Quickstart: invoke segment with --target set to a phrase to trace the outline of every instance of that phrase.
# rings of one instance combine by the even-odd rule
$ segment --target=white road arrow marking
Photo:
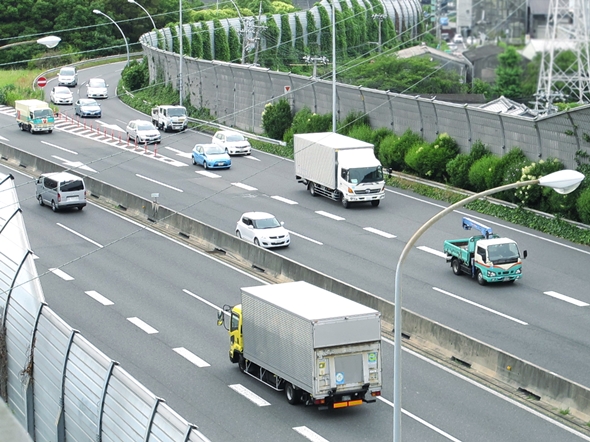
[[[73,162],[62,158],[57,156],[51,156],[54,158],[59,160],[63,162],[66,167],[70,169],[76,169],[85,170],[91,172],[97,173],[97,171],[93,169],[81,162]]]

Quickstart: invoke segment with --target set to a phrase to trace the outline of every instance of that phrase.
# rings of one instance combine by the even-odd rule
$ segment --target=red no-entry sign
[[[44,77],[39,77],[37,81],[37,85],[42,88],[46,86],[47,82],[47,79]]]

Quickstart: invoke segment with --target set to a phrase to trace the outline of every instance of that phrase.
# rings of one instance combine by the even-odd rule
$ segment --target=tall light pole
[[[336,134],[336,25],[335,4],[335,0],[332,0],[332,132]]]
[[[566,194],[575,190],[584,179],[584,175],[579,172],[571,170],[561,170],[537,179],[517,182],[490,189],[470,196],[446,208],[434,216],[418,229],[410,239],[404,248],[399,258],[396,268],[394,291],[395,289],[394,310],[394,397],[394,409],[393,432],[394,442],[401,442],[401,414],[402,410],[401,399],[401,382],[402,322],[401,291],[400,287],[401,267],[407,255],[421,235],[436,222],[449,213],[466,204],[488,195],[525,186],[538,185],[552,188],[560,194]]]
[[[96,14],[102,15],[107,18],[118,28],[122,35],[125,42],[127,53],[127,65],[129,65],[130,54],[129,51],[129,46],[126,38],[123,32],[117,23],[110,17],[99,10],[94,8],[93,13]]]
[[[156,30],[156,26],[154,21],[152,17],[146,9],[140,4],[134,0],[127,0],[129,4],[130,3],[138,5],[146,14],[147,14],[151,21],[152,22],[153,30]]]
[[[32,43],[37,43],[45,46],[48,48],[53,48],[57,46],[61,40],[61,38],[56,36],[48,36],[35,40],[30,40],[11,43],[1,46],[0,45],[0,50],[3,49],[20,45]]]
[[[180,51],[179,58],[179,105],[182,106],[183,104],[183,81],[182,76],[183,54],[183,35],[182,12],[182,0],[179,0],[179,40],[180,38],[179,45],[179,53]]]

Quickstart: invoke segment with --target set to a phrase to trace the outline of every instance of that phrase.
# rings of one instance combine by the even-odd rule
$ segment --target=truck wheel
[[[350,204],[348,200],[347,201],[343,194],[341,199],[342,205],[345,209],[348,209],[350,206]]]
[[[301,396],[299,392],[295,389],[291,383],[286,382],[285,387],[285,393],[289,404],[294,405],[298,404],[300,401]]]
[[[242,354],[240,354],[238,358],[239,358],[238,363],[239,370],[243,373],[247,372],[246,371],[246,366],[244,358]]]
[[[312,197],[313,195],[313,197],[317,196],[317,194],[315,190],[315,187],[313,182],[309,182],[308,185],[308,189]]]
[[[486,285],[486,282],[481,271],[479,269],[477,272],[477,281],[479,285]]]
[[[451,266],[454,274],[457,275],[461,275],[460,263],[458,259],[457,258],[453,258],[451,262]]]
[[[380,200],[373,200],[372,202],[371,200],[371,205],[374,207],[378,207],[380,203]]]

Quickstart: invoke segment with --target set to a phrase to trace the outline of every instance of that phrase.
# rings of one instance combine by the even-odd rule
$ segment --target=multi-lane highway
[[[384,339],[384,400],[352,409],[320,413],[313,408],[290,406],[283,395],[242,374],[227,358],[228,340],[224,329],[216,325],[216,307],[239,301],[239,287],[263,283],[254,277],[195,250],[91,204],[83,211],[55,213],[28,197],[34,190],[33,180],[19,173],[0,167],[4,173],[13,173],[43,289],[49,306],[83,335],[187,419],[200,426],[201,431],[213,441],[239,440],[250,441],[294,441],[381,440],[390,440],[392,428],[392,342]],[[524,407],[510,398],[506,398],[412,352],[405,352],[404,377],[404,440],[436,441],[547,440],[573,441],[590,439]]]
[[[395,264],[404,244],[421,224],[440,209],[439,203],[389,188],[386,199],[378,209],[363,205],[347,210],[327,199],[313,198],[294,180],[292,162],[255,151],[250,157],[234,158],[231,170],[211,173],[190,165],[190,151],[194,144],[211,138],[199,133],[164,134],[157,158],[141,149],[129,148],[122,128],[139,114],[112,98],[102,102],[104,118],[90,122],[101,127],[100,134],[71,119],[61,118],[51,136],[35,135],[19,132],[10,109],[0,107],[0,135],[10,144],[115,185],[145,197],[158,191],[160,203],[231,233],[240,214],[250,210],[267,210],[283,220],[292,234],[292,245],[279,253],[392,301]],[[250,417],[236,426],[258,429],[259,411],[246,412],[226,390],[232,381],[246,383],[227,360],[225,335],[214,327],[214,309],[182,290],[186,290],[217,305],[236,302],[240,285],[253,283],[244,275],[229,278],[231,272],[195,265],[201,260],[177,245],[164,260],[165,246],[144,231],[126,238],[112,219],[86,222],[97,210],[59,214],[35,206],[32,187],[24,193],[19,189],[22,205],[43,213],[35,232],[49,229],[45,218],[83,220],[84,236],[102,245],[118,241],[62,268],[64,272],[79,265],[88,282],[120,280],[119,300],[113,306],[139,303],[148,320],[134,314],[159,331],[172,327],[166,334],[202,345],[196,335],[202,333],[217,355],[202,356],[197,347],[171,343],[192,351],[212,365],[217,383],[205,377],[205,386],[193,382],[191,365],[169,367],[173,360],[158,337],[153,358],[138,350],[133,324],[114,328],[79,319],[91,313],[85,306],[67,303],[59,288],[50,287],[55,274],[43,276],[42,283],[51,306],[73,326],[96,337],[96,345],[115,359],[131,358],[129,362],[140,374],[123,365],[156,393],[168,398],[171,392],[178,404],[170,404],[186,418],[195,422],[215,441],[242,434],[226,428],[244,412]],[[486,219],[499,233],[511,237],[529,251],[522,280],[512,285],[481,287],[467,277],[455,277],[440,255],[443,239],[463,236],[459,214],[449,216],[428,231],[404,265],[403,287],[404,307],[486,342],[582,384],[590,385],[586,368],[590,360],[587,314],[590,294],[582,288],[588,285],[589,248],[565,243],[527,229]],[[434,420],[425,419],[459,440],[516,440],[511,427],[502,439],[479,433],[494,426],[484,422],[485,407],[478,418],[477,404],[468,404],[473,387],[428,364],[408,356],[404,360],[404,408],[422,418],[421,409]],[[370,438],[372,423],[379,422],[380,438],[387,438],[391,409],[385,401],[346,413],[363,418],[361,437]],[[58,267],[85,253],[80,241],[37,243],[28,231],[40,266],[45,258],[37,247],[46,247],[62,259],[44,265]],[[327,441],[340,438],[328,425],[342,426],[342,420],[288,407],[273,417],[270,427],[298,415],[319,423]],[[103,76],[114,86],[121,71],[104,67],[80,71],[80,83],[93,76]],[[134,264],[127,252],[91,265],[89,260],[119,246],[148,262]],[[405,416],[404,437],[410,440],[433,440],[431,433],[410,435],[413,428],[429,428]],[[285,406],[282,396],[248,382],[248,387],[277,407]],[[161,313],[165,304],[172,312],[161,319],[165,326],[150,324],[149,316]],[[535,420],[525,427],[527,436],[546,425]],[[502,401],[497,414],[520,415]],[[192,396],[209,398],[201,409],[192,403]],[[173,389],[168,381],[179,376],[186,385]],[[192,322],[188,306],[199,305]],[[386,355],[385,373],[391,374],[391,362]],[[113,321],[111,313],[103,313],[105,325]],[[72,107],[62,106],[63,113],[73,115]],[[486,393],[483,404],[497,401]],[[462,415],[463,424],[448,415]],[[133,302],[128,294],[144,295]],[[173,314],[188,316],[185,323]],[[79,276],[65,286],[76,286]],[[283,434],[291,434],[296,423]],[[499,418],[502,425],[512,420]],[[61,294],[53,299],[49,292]],[[218,421],[217,413],[227,417]]]

